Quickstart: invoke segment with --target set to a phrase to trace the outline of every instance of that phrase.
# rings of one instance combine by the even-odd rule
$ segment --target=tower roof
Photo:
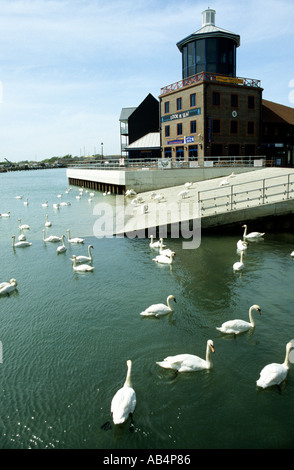
[[[215,11],[209,8],[202,12],[202,27],[182,40],[177,43],[177,46],[181,52],[183,47],[183,46],[191,41],[211,37],[223,37],[231,39],[236,42],[236,46],[239,47],[240,45],[240,36],[234,33],[219,27],[215,25]]]

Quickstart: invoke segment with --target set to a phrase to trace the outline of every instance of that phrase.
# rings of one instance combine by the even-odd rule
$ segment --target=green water
[[[9,219],[0,218],[1,282],[14,277],[18,282],[18,290],[8,297],[0,296],[0,338],[3,355],[0,367],[0,449],[174,449],[293,448],[294,396],[294,366],[279,391],[275,387],[262,391],[255,386],[260,370],[269,362],[284,362],[286,343],[294,338],[293,293],[294,260],[289,256],[294,248],[294,235],[284,233],[266,234],[263,241],[250,244],[244,259],[245,268],[242,274],[233,274],[232,264],[239,259],[236,250],[237,236],[203,236],[200,247],[195,250],[182,250],[182,240],[166,240],[168,246],[177,252],[173,267],[156,265],[152,260],[153,254],[146,239],[110,238],[97,239],[93,234],[94,219],[93,206],[106,199],[98,192],[90,204],[86,195],[77,201],[78,187],[66,195],[67,183],[65,169],[19,172],[0,174],[0,212],[12,212]],[[127,423],[104,432],[100,426],[109,419],[111,398],[125,381],[127,358],[133,361],[132,380],[137,396],[137,404],[134,416],[136,432],[130,434]],[[207,339],[214,339],[213,370],[194,373],[175,374],[156,365],[164,357],[181,353],[192,353],[204,358]],[[235,338],[221,335],[216,329],[224,321],[235,318],[248,319],[249,306],[256,303],[260,305],[263,315],[257,316],[255,330]],[[85,246],[69,246],[66,253],[57,256],[55,244],[43,243],[42,236],[46,212],[53,225],[46,233],[60,236],[70,227],[72,236],[85,236]],[[158,319],[140,317],[139,313],[152,303],[164,302],[170,293],[177,298],[174,314]],[[94,246],[93,255],[94,273],[78,274],[72,270],[71,254],[85,254],[90,243]],[[13,249],[11,235],[19,236],[18,218],[32,227],[26,234],[32,246],[22,249]],[[52,204],[61,201],[55,196],[63,192],[62,201],[69,201],[71,205],[54,210]],[[14,199],[17,194],[24,194],[24,200]],[[48,209],[40,206],[46,199],[49,204]],[[29,206],[22,204],[27,196],[29,200]]]

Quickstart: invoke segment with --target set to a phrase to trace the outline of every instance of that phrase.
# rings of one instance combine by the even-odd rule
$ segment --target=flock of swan
[[[130,430],[134,431],[133,415],[136,405],[136,394],[131,382],[132,361],[128,358],[126,379],[123,385],[115,394],[112,399],[110,409],[113,423],[117,425],[131,419]],[[162,360],[155,363],[162,368],[174,370],[178,373],[199,371],[213,368],[211,353],[215,353],[215,347],[212,339],[208,339],[206,345],[205,359],[195,355],[184,353],[166,357]],[[279,386],[287,376],[290,364],[289,357],[294,345],[290,341],[286,346],[286,355],[283,363],[272,363],[267,365],[261,370],[259,379],[255,382],[258,387],[265,388],[275,385]],[[261,316],[261,309],[259,305],[255,304],[249,308],[249,321],[238,319],[228,320],[215,329],[224,334],[239,335],[255,327],[253,312],[257,312]],[[169,295],[165,303],[152,304],[140,313],[140,317],[154,317],[159,318],[174,312],[172,302],[176,303],[175,295]],[[162,238],[156,241],[151,234],[149,245],[151,249],[157,249],[159,253],[152,260],[158,263],[171,264],[176,253],[165,246]],[[237,271],[244,268],[243,256],[248,247],[248,241],[263,237],[265,233],[257,232],[247,233],[247,225],[243,225],[244,230],[243,237],[237,243],[237,250],[240,254],[240,261],[234,264],[233,269]],[[88,255],[71,256],[73,270],[77,272],[86,272],[95,270],[91,264],[93,260],[92,253],[93,245],[88,245]],[[26,240],[25,232],[30,230],[29,225],[20,223],[22,219],[18,219],[20,232],[19,241],[15,242],[15,235],[12,236],[13,248],[31,246],[32,244]],[[65,234],[60,237],[52,235],[45,237],[45,229],[43,229],[43,241],[51,243],[63,242],[57,248],[57,253],[66,253]],[[0,295],[8,295],[17,288],[17,281],[13,278],[8,282],[0,282]],[[83,244],[85,239],[77,237],[72,238],[70,229],[66,229],[68,235],[67,242],[74,244]],[[111,425],[109,421],[100,427],[105,430],[110,429]],[[46,215],[45,228],[53,226]],[[48,208],[48,201],[41,205]],[[0,215],[4,217],[9,217],[10,213]],[[189,188],[188,183],[184,192]]]
[[[134,430],[133,414],[136,406],[136,394],[131,381],[132,360],[127,360],[127,375],[123,386],[115,394],[112,399],[110,409],[114,425],[123,423],[130,418],[131,422],[129,429],[132,433]],[[174,370],[176,373],[193,372],[212,369],[213,365],[211,358],[211,353],[215,353],[215,347],[212,339],[208,339],[206,345],[205,359],[195,355],[184,353],[166,357],[162,360],[155,363],[162,368]],[[272,363],[265,366],[260,372],[260,376],[256,382],[257,386],[263,389],[276,385],[277,387],[286,379],[290,365],[290,352],[294,347],[294,342],[290,341],[286,346],[286,353],[284,362],[280,363]],[[222,334],[227,335],[239,335],[247,332],[255,327],[255,323],[253,313],[256,312],[261,316],[261,309],[259,305],[255,304],[249,308],[249,322],[242,319],[234,319],[226,321],[220,326],[215,328]],[[152,304],[139,314],[143,317],[154,317],[158,318],[173,313],[174,309],[172,302],[176,302],[175,295],[169,295],[166,300],[166,304],[162,303]],[[253,240],[264,237],[265,233],[257,232],[247,233],[247,225],[243,225],[244,231],[243,236],[243,240],[239,240],[237,244],[237,250],[241,252],[241,257],[248,246],[248,240]],[[156,248],[162,251],[164,247],[162,237],[156,242],[152,235],[149,245],[152,248]],[[170,250],[166,249],[164,256],[169,257],[172,259],[175,253]],[[109,420],[100,427],[104,430],[112,428]]]

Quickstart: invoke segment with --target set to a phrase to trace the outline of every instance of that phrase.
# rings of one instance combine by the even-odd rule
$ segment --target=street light
[[[101,142],[101,155],[103,161],[103,142]]]

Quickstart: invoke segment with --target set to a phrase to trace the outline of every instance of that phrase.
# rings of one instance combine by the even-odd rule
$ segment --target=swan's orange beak
[[[262,310],[258,309],[258,312],[261,316],[261,311]]]
[[[215,350],[214,345],[213,347],[210,343],[210,347],[213,353],[214,351],[215,353]]]

